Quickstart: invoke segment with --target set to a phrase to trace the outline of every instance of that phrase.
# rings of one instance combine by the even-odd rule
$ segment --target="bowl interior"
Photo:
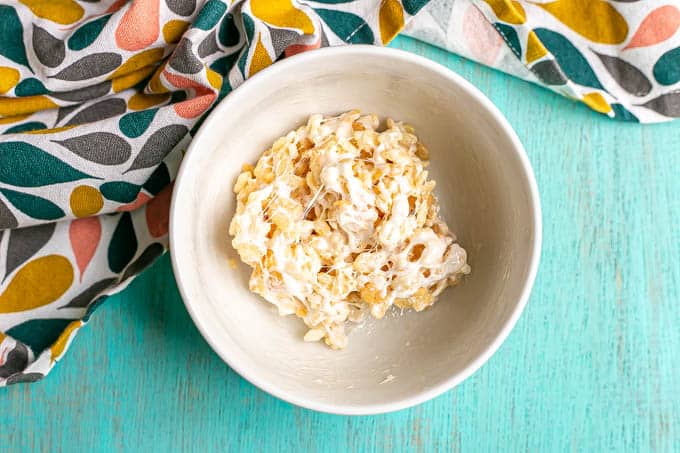
[[[245,378],[284,399],[316,409],[344,412],[375,412],[411,404],[457,383],[479,366],[522,309],[525,285],[531,278],[537,233],[530,175],[523,166],[518,143],[468,85],[429,64],[395,51],[359,48],[313,52],[278,64],[240,88],[217,107],[193,142],[176,186],[171,229],[173,259],[177,278],[191,315],[212,347]],[[432,309],[419,313],[391,313],[383,319],[352,329],[348,348],[334,352],[321,343],[303,343],[304,324],[295,317],[279,317],[273,307],[247,289],[250,269],[239,261],[227,231],[236,203],[231,189],[243,163],[254,163],[273,140],[303,123],[310,113],[334,114],[355,108],[411,123],[431,153],[431,174],[436,180],[442,215],[468,252],[472,272],[460,286],[446,290]],[[231,269],[228,259],[236,258],[239,268]]]

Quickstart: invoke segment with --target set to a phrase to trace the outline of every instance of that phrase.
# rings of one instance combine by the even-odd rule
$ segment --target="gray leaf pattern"
[[[557,64],[551,60],[545,60],[535,64],[531,69],[544,84],[551,85],[563,85],[567,83],[567,78]]]
[[[15,228],[18,226],[18,222],[12,211],[5,203],[1,198],[0,201],[0,230],[10,228]]]
[[[293,30],[281,29],[274,30],[269,26],[270,34],[272,40],[272,44],[274,51],[277,56],[282,54],[285,49],[292,44],[294,44],[300,37],[300,33]]]
[[[183,16],[187,16],[191,15],[194,11],[196,7],[195,0],[166,0],[166,3],[169,9],[176,14]]]
[[[66,139],[61,141],[57,140],[52,141],[59,144],[75,154],[89,161],[104,165],[118,165],[123,163],[129,159],[131,155],[131,146],[126,140],[115,134],[107,132],[96,132]]]
[[[80,105],[71,105],[73,106],[68,106],[59,108],[57,114],[56,124],[58,124],[64,119],[80,108]]]
[[[89,287],[73,299],[67,304],[58,309],[71,308],[86,308],[89,304],[95,300],[97,296],[115,284],[119,280],[116,278],[107,278],[96,282]]]
[[[189,132],[186,126],[176,124],[163,127],[152,134],[142,148],[139,154],[134,160],[132,166],[126,172],[158,165],[169,151]]]
[[[657,112],[670,117],[680,118],[680,92],[670,92],[672,93],[665,94],[655,98],[641,105],[643,106]]]
[[[219,48],[216,39],[216,32],[212,31],[199,45],[197,51],[199,57],[203,58],[213,54],[219,51]]]
[[[192,46],[192,42],[186,38],[182,38],[169,61],[169,65],[175,70],[183,73],[192,74],[200,72],[203,67],[203,65],[193,53],[191,48]]]
[[[131,264],[128,267],[125,271],[120,281],[123,281],[139,273],[151,264],[157,258],[161,256],[164,251],[164,247],[159,243],[153,243],[145,249],[143,253]]]
[[[617,57],[601,54],[595,52],[607,70],[622,88],[634,96],[643,97],[650,93],[652,89],[652,85],[648,78],[637,68],[629,63]]]
[[[19,374],[25,368],[28,363],[29,356],[28,355],[28,349],[24,344],[17,342],[15,348],[8,353],[6,359],[2,365],[0,365],[0,378],[7,378],[16,374]]]
[[[20,265],[30,258],[46,244],[52,236],[55,230],[55,223],[46,224],[12,230],[9,239],[7,251],[5,277],[9,275]]]
[[[68,121],[66,125],[73,125],[87,123],[96,121],[120,115],[126,112],[127,108],[126,102],[123,99],[113,98],[104,100],[89,106],[79,112]]]
[[[71,91],[51,93],[51,96],[57,99],[74,102],[81,102],[101,97],[107,94],[111,88],[111,81],[105,81],[100,83],[77,90]]]
[[[43,64],[51,68],[57,67],[65,59],[65,46],[63,41],[53,36],[46,30],[36,25],[33,26],[32,40],[33,48],[38,59]]]
[[[106,52],[88,55],[68,66],[52,77],[57,79],[71,81],[78,81],[98,77],[113,71],[122,64],[122,58],[120,54]]]

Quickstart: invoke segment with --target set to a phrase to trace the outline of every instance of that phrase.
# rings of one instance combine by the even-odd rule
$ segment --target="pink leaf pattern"
[[[493,27],[484,17],[475,6],[471,4],[466,11],[463,20],[463,32],[465,40],[472,57],[484,64],[489,65],[493,65],[497,58],[504,41],[499,34]]]
[[[121,49],[133,51],[143,49],[154,43],[157,39],[159,35],[159,0],[134,0],[132,6],[126,11],[117,28],[115,34],[116,42]]]
[[[151,236],[155,238],[161,237],[168,233],[169,219],[169,212],[173,186],[171,185],[164,189],[146,205],[146,218],[148,230]]]
[[[624,49],[629,49],[650,46],[664,41],[673,36],[680,26],[680,10],[674,6],[670,5],[666,5],[656,9],[649,13],[641,23],[634,35]]]
[[[320,38],[315,43],[307,45],[301,44],[293,44],[287,47],[284,52],[285,56],[288,57],[310,50],[316,49],[320,48],[321,44]]]
[[[98,217],[89,217],[87,218],[77,219],[72,221],[69,227],[69,237],[71,245],[80,274],[80,281],[82,281],[84,272],[94,255],[101,238],[102,231],[100,221]]]
[[[196,97],[178,103],[174,105],[174,110],[180,117],[187,118],[194,118],[198,116],[210,107],[217,97],[216,93],[210,88],[195,81],[188,78],[172,74],[166,70],[163,74],[168,82],[178,88],[186,89],[190,89],[194,91]]]
[[[136,199],[130,203],[117,207],[117,211],[122,212],[129,211],[133,211],[141,207],[147,203],[152,198],[141,190],[138,194]]]

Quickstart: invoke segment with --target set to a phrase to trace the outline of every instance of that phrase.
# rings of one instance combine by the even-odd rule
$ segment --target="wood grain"
[[[610,121],[569,100],[410,39],[399,37],[393,45],[444,63],[480,88],[506,115],[525,145],[538,178],[544,213],[544,249],[537,281],[530,303],[513,333],[487,365],[456,389],[418,407],[383,416],[351,418],[321,414],[291,406],[256,389],[224,365],[202,339],[188,317],[177,291],[167,256],[162,259],[121,294],[110,299],[78,337],[65,358],[43,382],[0,390],[0,450],[25,451],[386,451],[672,451],[680,442],[680,123],[645,126]]]

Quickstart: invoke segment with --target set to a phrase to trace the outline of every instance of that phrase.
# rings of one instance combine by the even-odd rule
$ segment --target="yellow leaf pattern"
[[[76,2],[72,0],[20,0],[20,2],[27,6],[36,16],[42,18],[64,25],[72,24],[82,18],[84,14],[83,8]]]
[[[547,51],[534,32],[530,31],[528,35],[527,42],[525,57],[527,63],[531,63],[547,55]]]
[[[166,43],[171,44],[178,43],[181,37],[190,25],[190,23],[186,21],[178,20],[169,20],[163,27],[162,31],[164,39]]]
[[[601,113],[607,114],[612,110],[611,106],[607,102],[601,94],[596,92],[592,92],[584,95],[583,100],[584,103],[593,109]]]
[[[149,76],[151,74],[154,72],[155,68],[154,66],[147,66],[139,69],[130,73],[117,77],[112,80],[112,88],[115,93],[119,92],[132,87]]]
[[[32,96],[16,98],[12,98],[0,97],[0,116],[10,116],[30,114],[42,110],[56,108],[57,104],[44,95],[37,96]]]
[[[0,94],[5,94],[17,84],[20,78],[20,74],[18,70],[8,67],[0,67]]]
[[[593,42],[603,44],[619,44],[624,42],[628,34],[628,26],[626,21],[620,13],[609,3],[603,0],[558,0],[553,2],[537,4],[554,16],[568,27]]]
[[[52,362],[56,361],[62,356],[71,340],[74,335],[77,331],[83,324],[81,320],[76,320],[68,324],[68,325],[57,339],[50,348],[51,358]]]
[[[114,78],[129,74],[139,69],[160,61],[164,52],[163,48],[154,48],[139,53],[131,57],[112,74],[110,78]]]
[[[314,26],[310,18],[302,11],[294,7],[290,0],[251,0],[250,7],[253,14],[258,18],[272,25],[279,27],[296,28],[301,30],[306,34],[310,34],[314,33]]]
[[[29,262],[18,271],[0,296],[0,313],[12,313],[41,307],[55,301],[68,290],[73,281],[74,273],[71,263],[68,259],[60,255],[48,255]]]
[[[258,36],[257,43],[251,60],[249,72],[249,76],[252,76],[272,63],[272,60],[268,53],[263,44],[260,36]]]
[[[514,0],[485,0],[487,4],[491,7],[494,13],[498,19],[504,22],[517,25],[526,23],[526,14],[524,9],[518,1]]]
[[[383,44],[387,44],[400,32],[404,25],[404,13],[401,5],[398,0],[384,0],[380,8],[379,17],[379,24],[381,36],[381,40]]]

